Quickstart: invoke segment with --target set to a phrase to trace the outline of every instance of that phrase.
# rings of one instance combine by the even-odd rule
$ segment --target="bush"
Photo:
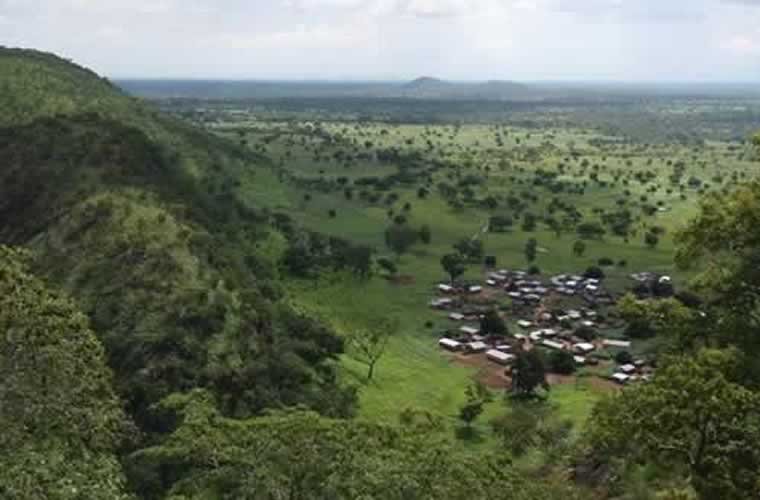
[[[538,266],[534,265],[533,265],[527,271],[529,275],[533,276],[541,274],[541,270]]]
[[[600,267],[596,266],[591,266],[584,272],[584,277],[592,279],[604,279],[605,275],[604,271]]]
[[[588,342],[593,341],[597,337],[597,333],[593,328],[586,326],[580,326],[575,331],[573,335],[584,340]]]
[[[606,267],[613,266],[614,262],[611,258],[607,257],[603,257],[598,260],[598,264],[601,266]]]
[[[548,359],[549,368],[551,372],[564,375],[570,375],[576,371],[576,366],[574,356],[570,353],[566,351],[553,351],[549,354]]]
[[[616,363],[620,365],[624,365],[628,364],[633,363],[633,356],[627,351],[621,351],[616,354],[614,358]]]

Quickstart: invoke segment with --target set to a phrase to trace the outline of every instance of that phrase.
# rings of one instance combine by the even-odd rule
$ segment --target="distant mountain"
[[[465,99],[478,100],[517,100],[534,99],[540,97],[539,93],[527,85],[517,83],[509,81],[465,82],[453,82],[430,77],[420,77],[402,86],[403,97],[423,99],[454,99],[461,100]]]
[[[345,98],[386,99],[453,100],[474,100],[519,101],[543,99],[551,94],[528,85],[507,81],[467,82],[456,82],[425,76],[406,83],[392,82],[334,82],[252,81],[150,80],[121,80],[116,83],[126,91],[137,96],[156,99],[177,98],[208,99],[263,99],[308,98],[338,99]]]

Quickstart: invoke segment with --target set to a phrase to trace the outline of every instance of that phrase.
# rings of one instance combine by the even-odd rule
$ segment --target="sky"
[[[306,79],[335,80],[406,80],[425,75],[454,80],[583,81],[731,81],[760,83],[760,0],[0,0],[0,45],[33,48],[57,53],[112,78]]]

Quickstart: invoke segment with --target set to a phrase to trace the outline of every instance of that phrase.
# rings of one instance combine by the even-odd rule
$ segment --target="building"
[[[511,354],[505,353],[499,350],[491,349],[486,352],[486,357],[490,360],[496,363],[503,365],[507,365],[512,362],[515,358],[515,356]]]
[[[462,346],[460,342],[450,339],[446,338],[439,339],[439,346],[445,349],[452,351],[457,351],[461,350]]]

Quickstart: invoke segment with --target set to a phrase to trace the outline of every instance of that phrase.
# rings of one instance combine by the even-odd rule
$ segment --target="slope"
[[[237,190],[241,182],[255,183],[266,162],[224,140],[215,138],[161,115],[148,106],[134,100],[89,71],[48,54],[12,49],[0,50],[0,243],[30,247],[35,253],[35,272],[72,295],[91,319],[96,332],[104,343],[119,391],[138,422],[149,427],[144,410],[170,393],[201,386],[212,390],[227,413],[247,416],[268,407],[302,404],[331,415],[351,412],[353,397],[338,386],[333,367],[343,344],[330,330],[287,305],[280,291],[276,267],[258,248],[279,235],[269,227],[268,214],[238,200]]]

